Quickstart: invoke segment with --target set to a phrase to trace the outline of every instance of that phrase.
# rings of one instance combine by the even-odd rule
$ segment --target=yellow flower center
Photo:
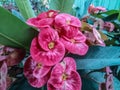
[[[37,66],[39,69],[43,66],[42,65],[41,63],[38,63]]]
[[[66,23],[69,24],[70,24],[70,20],[66,20]]]
[[[55,12],[50,12],[48,15],[49,18],[51,18],[54,13]]]
[[[64,73],[62,76],[62,80],[66,80],[68,76],[66,76],[68,75]]]
[[[73,43],[75,43],[75,40],[73,39],[69,40]]]
[[[53,49],[55,45],[55,43],[54,42],[50,42],[48,45],[49,50],[50,49]]]

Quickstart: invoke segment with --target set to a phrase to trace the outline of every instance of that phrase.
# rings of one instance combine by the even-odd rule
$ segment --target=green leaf
[[[113,21],[117,19],[119,14],[120,13],[113,13],[115,14],[108,15],[108,16],[103,18],[104,21]]]
[[[6,10],[4,8],[0,7],[0,13],[1,11],[0,16],[0,44],[1,44],[13,47],[24,48],[28,50],[29,50],[30,44],[32,39],[36,36],[38,32],[32,28],[16,17]]]
[[[118,21],[120,21],[120,11],[119,9]]]
[[[55,10],[59,10],[61,12],[67,13],[71,13],[72,12],[72,8],[74,1],[75,0],[50,0],[49,4],[50,8],[51,9]]]
[[[88,52],[85,56],[81,56],[70,54],[69,56],[73,57],[76,61],[78,71],[80,69],[100,69],[105,67],[108,66],[120,65],[120,47],[114,46],[106,47],[108,46],[104,47],[101,47],[97,46],[99,47],[92,46],[94,47],[90,47]]]
[[[107,17],[110,17],[114,15],[115,13],[115,15],[119,13],[119,11],[117,10],[108,10],[110,11],[103,12],[96,14],[94,14],[91,16],[99,18],[104,19]]]
[[[27,20],[28,18],[35,17],[35,14],[32,8],[31,4],[29,0],[15,0],[16,3],[18,8],[19,8],[20,11],[24,18]]]

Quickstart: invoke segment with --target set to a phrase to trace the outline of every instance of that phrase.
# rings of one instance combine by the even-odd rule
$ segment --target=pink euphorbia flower
[[[103,30],[104,26],[104,21],[101,19],[97,19],[94,23],[93,27],[96,28],[100,28],[97,30]]]
[[[62,34],[66,34],[67,32],[68,31],[72,29],[70,28],[74,29],[71,31],[76,32],[77,32],[81,26],[81,23],[79,19],[73,16],[68,14],[62,13],[63,14],[59,14],[55,17],[55,21],[54,25],[57,31],[61,34],[62,32]]]
[[[68,36],[63,36],[61,37],[61,41],[64,45],[66,49],[70,52],[74,54],[83,55],[85,55],[87,53],[88,49],[88,47],[86,43],[85,45],[86,37],[79,31],[78,31],[76,36],[75,36],[71,38],[67,37]]]
[[[0,69],[0,90],[6,90],[7,88],[7,84],[6,80],[7,74],[7,66],[5,62],[2,62],[2,65],[0,61],[0,66],[1,64]]]
[[[99,32],[94,28],[93,29],[93,33],[95,37],[96,41],[96,44],[101,46],[105,46],[104,40],[102,38]]]
[[[76,68],[75,60],[74,59],[70,57],[66,57],[61,63],[56,64],[52,70],[50,78],[47,85],[47,89],[50,90],[81,90],[81,84],[82,86],[80,75],[77,73]]]
[[[13,52],[15,50],[12,48],[1,45],[0,48],[0,61],[6,60],[11,52]]]
[[[61,61],[64,56],[65,52],[65,48],[62,42],[60,41],[59,40],[58,34],[57,34],[55,30],[47,27],[48,28],[45,28],[42,30],[41,31],[38,37],[39,38],[34,38],[34,40],[32,42],[30,50],[31,55],[35,61],[36,60],[38,62],[40,62],[45,65],[50,66],[52,66]]]
[[[115,27],[113,26],[115,25],[110,22],[105,22],[104,24],[104,28],[110,32],[114,30]]]
[[[99,32],[94,28],[93,28],[92,32],[86,31],[85,31],[84,35],[86,36],[89,43],[93,45],[105,46],[104,40],[102,38]]]
[[[96,7],[92,4],[91,4],[88,9],[88,13],[91,14],[97,13],[101,11],[104,12],[106,11],[106,8],[98,6],[99,7]]]
[[[4,61],[2,60],[6,61],[8,67],[9,66],[13,66],[18,64],[24,57],[26,53],[24,49],[11,48],[11,47],[4,46],[0,46],[0,61]]]
[[[24,74],[28,80],[28,81],[30,84],[31,85],[34,87],[40,88],[41,87],[46,84],[49,78],[49,76],[51,68],[50,66],[45,66],[40,63],[38,63],[30,57],[29,57],[25,63],[24,68]]]
[[[54,10],[50,10],[46,12],[44,12],[40,14],[36,17],[28,19],[27,22],[28,25],[38,28],[44,27],[48,27],[50,25],[51,26],[53,24],[54,18],[58,13],[59,12]]]
[[[79,19],[78,18],[71,15],[70,14],[62,13],[63,14],[58,14],[55,18],[55,24],[59,26],[58,27],[70,26],[81,27],[81,23]]]

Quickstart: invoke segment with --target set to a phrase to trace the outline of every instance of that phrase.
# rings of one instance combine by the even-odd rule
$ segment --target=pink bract
[[[93,34],[96,40],[96,45],[105,46],[104,40],[102,38],[99,32],[94,28],[93,29]]]
[[[76,67],[74,59],[70,58],[71,57],[67,57],[60,63],[56,64],[52,70],[50,79],[49,80],[47,86],[48,90],[81,90],[81,85],[82,85],[80,76],[79,75],[76,71]]]
[[[110,32],[112,32],[113,31],[115,27],[113,23],[109,22],[105,22],[104,24],[104,28]]]
[[[0,61],[4,61],[2,60],[6,61],[8,67],[9,66],[13,66],[18,64],[24,57],[26,53],[24,49],[21,49],[13,48],[5,46],[1,46],[0,49],[1,47],[0,52]]]
[[[85,31],[84,35],[86,36],[88,42],[92,45],[105,46],[104,40],[102,39],[101,35],[98,31],[98,29],[97,31],[94,27],[92,31],[93,32]]]
[[[35,18],[31,18],[27,20],[27,24],[34,27],[38,28],[47,27],[50,25],[52,25],[53,21],[53,19],[49,18],[43,19]]]
[[[54,10],[50,10],[46,12],[44,12],[39,14],[38,17],[39,19],[48,18],[55,18],[56,15],[58,15],[59,11]]]
[[[46,84],[49,78],[49,74],[51,69],[51,67],[47,66],[45,66],[40,63],[35,62],[30,56],[25,63],[24,68],[24,74],[28,80],[28,81],[30,84],[31,85],[34,87],[40,88],[41,87]]]
[[[88,47],[86,43],[85,44],[86,38],[80,31],[79,31],[76,36],[72,37],[73,38],[69,38],[65,36],[64,35],[61,39],[62,44],[63,43],[66,49],[70,52],[74,54],[83,55],[85,55],[87,53],[88,49]]]
[[[7,65],[4,61],[2,64],[2,66],[0,66],[0,90],[6,90],[7,89],[7,85],[6,87],[7,83],[6,81],[7,73]]]
[[[47,50],[45,51],[49,51],[50,50],[48,44],[51,42],[58,42],[59,41],[59,37],[57,31],[50,27],[48,27],[41,29],[41,30],[38,36],[38,41],[42,49]]]
[[[104,12],[106,11],[106,8],[99,6],[95,8],[98,10]]]
[[[64,56],[65,52],[65,49],[63,44],[59,41],[53,41],[49,42],[48,46],[50,47],[48,51],[45,50],[41,48],[40,44],[38,43],[38,39],[36,38],[34,38],[31,45],[30,51],[32,58],[36,61],[48,66],[52,66],[61,61]]]
[[[100,6],[96,7],[92,4],[91,4],[88,9],[88,13],[91,14],[97,13],[101,11],[104,12],[106,11],[106,8],[102,7],[98,7]]]
[[[61,13],[63,14],[58,14],[55,18],[55,25],[57,28],[68,27],[70,26],[79,27],[77,28],[81,27],[81,23],[79,19],[78,18],[73,16],[69,14]]]
[[[54,18],[58,13],[59,12],[54,10],[50,10],[46,12],[44,12],[40,14],[36,17],[28,19],[26,23],[29,25],[40,29],[44,27],[52,26],[54,19]]]

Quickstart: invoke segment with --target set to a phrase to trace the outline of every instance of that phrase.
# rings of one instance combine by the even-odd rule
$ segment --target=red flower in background
[[[48,90],[81,90],[81,86],[82,82],[81,84],[81,79],[79,75],[76,71],[76,65],[74,59],[70,57],[65,57],[67,58],[64,58],[62,62],[55,65],[53,69],[52,70],[50,78],[47,85]]]
[[[49,66],[44,66],[43,64],[39,63],[38,63],[30,57],[29,57],[25,63],[24,68],[24,74],[28,80],[28,81],[30,84],[31,85],[34,87],[40,88],[41,87],[46,84],[49,78],[51,67]]]
[[[6,80],[7,74],[7,64],[3,61],[4,62],[0,62],[0,90],[6,90],[7,88],[7,84]]]
[[[99,7],[96,7],[92,4],[91,4],[88,9],[88,13],[90,14],[99,13],[100,11],[105,12],[106,10],[106,8],[98,6]]]
[[[93,45],[104,46],[105,46],[104,40],[103,40],[99,31],[94,28],[93,28],[91,32],[89,31],[85,31],[84,35],[85,35],[88,42]]]
[[[112,32],[113,31],[115,27],[114,24],[113,24],[110,22],[105,22],[104,24],[104,28],[110,32]]]
[[[26,53],[24,49],[20,49],[3,46],[0,46],[0,61],[5,61],[7,64],[7,66],[13,66],[19,64],[22,59],[24,58]]]

